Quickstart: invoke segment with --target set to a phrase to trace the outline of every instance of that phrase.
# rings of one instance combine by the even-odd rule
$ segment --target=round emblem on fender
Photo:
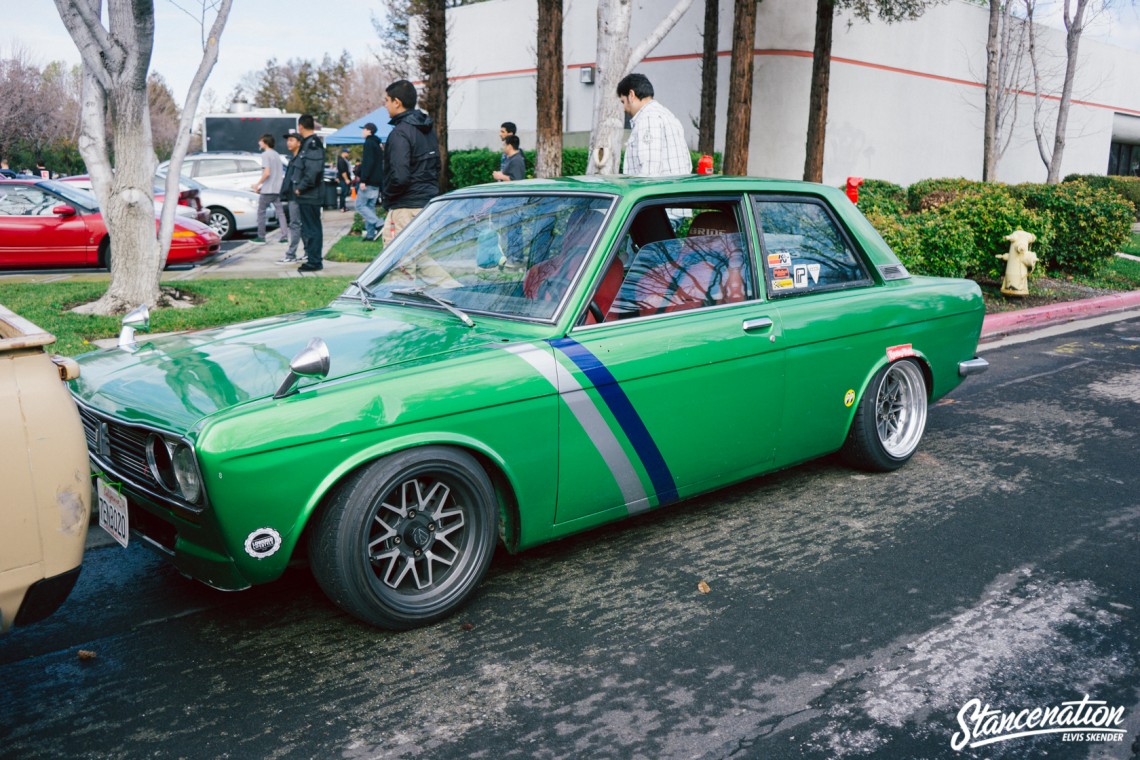
[[[427,530],[421,526],[417,526],[412,532],[411,538],[416,547],[422,548],[428,543],[430,536]]]
[[[844,399],[844,403],[846,407],[851,407],[854,402],[855,398],[855,392],[853,389],[849,389],[846,393]]]
[[[267,558],[277,552],[282,542],[280,534],[274,529],[267,527],[254,530],[245,541],[244,546],[246,553],[257,559]]]

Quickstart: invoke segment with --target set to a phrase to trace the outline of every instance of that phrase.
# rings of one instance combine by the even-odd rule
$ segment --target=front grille
[[[110,417],[96,413],[82,404],[77,404],[83,425],[89,452],[94,463],[106,467],[110,472],[104,474],[105,479],[120,479],[154,501],[174,511],[184,518],[196,520],[203,510],[203,506],[187,502],[165,490],[154,477],[147,462],[146,443],[151,431],[143,427],[127,425]],[[104,424],[106,448],[101,452],[99,430]]]

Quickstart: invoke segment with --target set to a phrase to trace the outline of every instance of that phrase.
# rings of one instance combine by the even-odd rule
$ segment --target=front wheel
[[[921,368],[914,359],[903,359],[879,369],[860,402],[843,449],[844,458],[854,466],[871,471],[890,471],[899,468],[911,457],[918,446],[925,429],[928,393]]]
[[[209,212],[209,220],[208,224],[217,232],[221,239],[226,240],[232,237],[235,231],[236,224],[233,215],[227,210],[220,207],[210,207]]]
[[[373,463],[343,485],[320,515],[310,538],[312,569],[317,582],[333,602],[351,614],[373,625],[400,630],[431,623],[452,614],[470,598],[488,569],[496,544],[498,515],[494,490],[486,473],[468,453],[444,447],[427,447],[398,453]]]

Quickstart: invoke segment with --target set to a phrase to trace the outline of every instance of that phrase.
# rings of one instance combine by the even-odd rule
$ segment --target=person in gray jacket
[[[321,199],[324,165],[324,144],[315,131],[315,121],[309,113],[299,116],[297,129],[303,140],[296,160],[298,164],[293,174],[293,196],[298,204],[301,227],[301,235],[307,261],[298,268],[298,272],[314,272],[323,269],[322,253],[323,243],[323,231],[321,221]]]
[[[296,252],[301,239],[301,230],[300,209],[293,191],[293,176],[299,164],[298,157],[301,144],[301,136],[295,129],[291,129],[284,135],[285,143],[290,155],[289,161],[282,178],[281,198],[286,199],[284,204],[287,221],[287,232],[279,242],[288,243],[288,247],[283,258],[274,263],[281,264],[295,264],[298,260]],[[281,231],[285,232],[285,227],[283,223]]]

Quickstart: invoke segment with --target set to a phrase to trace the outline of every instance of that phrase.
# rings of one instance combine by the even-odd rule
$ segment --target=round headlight
[[[196,502],[201,494],[201,482],[193,450],[185,444],[180,443],[175,448],[173,454],[173,467],[176,478],[183,497],[186,501]]]
[[[146,444],[146,457],[150,472],[153,478],[165,489],[172,492],[176,490],[178,486],[170,450],[166,442],[161,436],[152,433],[148,437]]]

